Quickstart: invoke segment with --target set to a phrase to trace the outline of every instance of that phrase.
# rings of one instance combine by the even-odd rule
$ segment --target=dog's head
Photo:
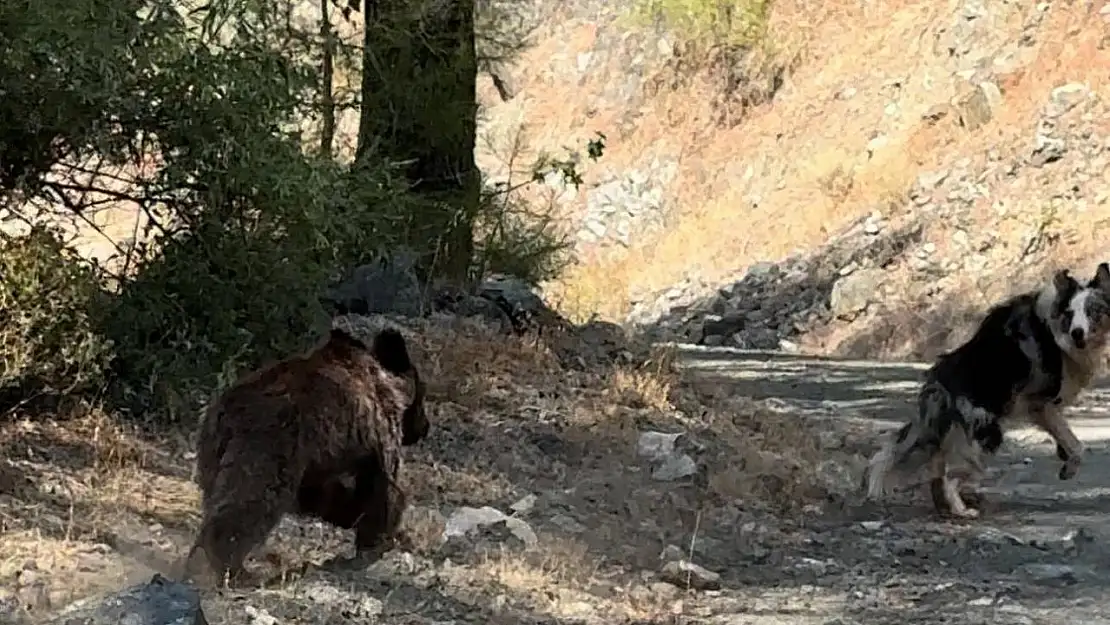
[[[1084,285],[1070,275],[1067,269],[1058,270],[1053,278],[1050,309],[1047,319],[1057,343],[1064,351],[1071,353],[1102,347],[1110,336],[1110,264],[1102,262],[1091,280]]]
[[[1110,263],[1104,262],[1098,265],[1094,277],[1088,282],[1087,287],[1090,293],[1084,307],[1092,329],[1089,341],[1094,347],[1100,349],[1104,347],[1110,337]]]

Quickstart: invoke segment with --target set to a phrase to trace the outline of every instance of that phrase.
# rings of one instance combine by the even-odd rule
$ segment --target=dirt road
[[[1073,481],[1057,480],[1058,461],[1042,437],[1019,433],[1009,439],[986,481],[990,498],[981,520],[961,524],[935,518],[921,492],[880,504],[862,502],[856,480],[881,431],[897,425],[910,411],[922,365],[852,362],[683,346],[678,354],[682,385],[631,372],[561,370],[528,348],[480,334],[469,344],[454,335],[443,341],[428,379],[456,376],[437,392],[432,436],[406,453],[413,508],[407,522],[415,543],[369,565],[350,561],[351,534],[288,517],[250,564],[258,570],[311,570],[265,588],[203,593],[202,603],[210,622],[321,625],[325,623],[453,624],[724,625],[1090,624],[1107,622],[1110,518],[1110,394],[1096,389],[1074,409],[1076,430],[1089,447],[1086,463]],[[81,597],[106,593],[143,580],[188,549],[199,518],[189,440],[133,440],[104,420],[86,424],[12,424],[0,435],[0,460],[9,485],[0,489],[0,608],[43,615]],[[664,478],[639,449],[647,431],[683,433],[674,452],[689,455]],[[444,529],[464,515],[508,515],[515,519],[443,541]],[[794,449],[793,431],[809,430],[810,448]],[[806,457],[790,472],[775,474],[792,455]],[[679,558],[704,568],[673,574]],[[702,400],[699,387],[718,396]],[[776,499],[799,505],[775,508]]]
[[[1086,462],[1078,478],[1063,483],[1056,478],[1058,463],[1043,436],[1033,432],[1016,432],[994,463],[986,487],[991,499],[982,519],[973,523],[949,523],[930,518],[921,497],[908,506],[851,506],[816,523],[810,544],[799,549],[805,556],[828,564],[807,583],[832,586],[842,591],[842,614],[863,623],[1066,623],[1074,625],[1107,621],[1103,607],[1110,598],[1105,580],[1110,578],[1110,524],[1110,449],[1110,395],[1104,387],[1092,390],[1072,412],[1074,428],[1088,447]],[[696,378],[727,386],[736,393],[769,400],[801,419],[828,419],[831,427],[878,430],[897,426],[913,408],[914,391],[925,365],[831,360],[716,348],[686,347],[681,350],[683,367]],[[780,616],[740,617],[733,623],[786,623]]]

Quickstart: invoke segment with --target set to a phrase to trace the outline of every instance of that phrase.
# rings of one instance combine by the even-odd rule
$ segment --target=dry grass
[[[542,524],[547,514],[531,518],[542,544],[530,550],[477,553],[451,569],[450,578],[483,596],[506,596],[511,603],[556,616],[595,613],[629,618],[673,611],[676,598],[654,598],[641,592],[600,597],[591,590],[597,583],[629,587],[619,562],[631,557],[641,567],[657,567],[658,536],[630,524],[624,507],[632,504],[656,524],[696,533],[702,508],[740,498],[776,509],[790,509],[819,492],[816,474],[809,473],[813,431],[788,426],[786,419],[718,393],[695,392],[672,368],[672,354],[663,353],[645,366],[582,371],[563,369],[544,342],[500,336],[475,323],[430,321],[416,327],[413,350],[428,375],[433,436],[412,450],[404,479],[415,505],[406,513],[405,526],[418,556],[433,557],[441,547],[445,520],[455,507],[492,505],[503,509],[527,492],[545,497],[560,493],[566,510],[592,529],[578,536]],[[78,598],[142,580],[156,570],[172,575],[198,524],[198,493],[192,481],[189,437],[172,431],[153,442],[94,410],[83,417],[56,423],[15,422],[0,427],[0,554],[0,592],[27,600],[41,613]],[[272,592],[296,593],[306,562],[318,563],[350,552],[349,534],[287,518],[250,564],[289,580]],[[708,447],[709,489],[652,482],[636,456],[636,437],[644,428],[688,431]],[[556,438],[562,453],[537,446]],[[47,599],[28,598],[29,589],[40,588]],[[19,580],[32,577],[38,580],[33,588]]]
[[[504,505],[524,493],[565,493],[565,506],[587,516],[597,540],[540,530],[541,546],[529,552],[501,551],[452,568],[453,581],[531,606],[538,612],[570,618],[603,609],[627,619],[682,613],[680,598],[630,593],[601,600],[590,586],[620,573],[607,561],[633,557],[619,547],[640,547],[653,558],[661,538],[638,526],[644,521],[694,536],[706,507],[737,500],[791,514],[820,503],[827,488],[818,465],[827,459],[816,427],[729,394],[726,386],[698,387],[675,372],[666,354],[646,366],[577,371],[565,369],[548,343],[493,334],[477,323],[421,324],[413,349],[429,384],[433,436],[430,445],[414,450],[404,479],[417,503],[405,519],[419,555],[436,553],[446,516],[457,505]],[[1005,104],[996,122],[971,135],[951,125],[926,125],[919,116],[941,97],[921,79],[904,84],[896,96],[884,90],[892,77],[938,77],[939,61],[926,43],[945,8],[935,3],[889,0],[872,3],[813,3],[798,0],[777,3],[774,19],[789,54],[803,49],[805,61],[775,103],[751,110],[747,121],[732,130],[716,130],[707,81],[692,80],[678,91],[661,91],[643,105],[635,132],[611,138],[605,161],[613,170],[637,164],[641,155],[666,152],[682,155],[671,204],[677,208],[666,232],[626,250],[595,251],[551,288],[565,310],[580,318],[593,312],[619,319],[633,297],[671,285],[692,273],[712,282],[755,260],[772,258],[819,243],[847,219],[897,203],[917,173],[938,167],[985,144],[1020,146],[1049,88],[1067,80],[1085,81],[1107,98],[1107,52],[1096,48],[1102,30],[1077,12],[1054,11],[1044,32],[1068,35],[1044,39],[1032,64],[1006,83]],[[133,582],[180,556],[197,525],[197,497],[184,433],[154,443],[94,410],[63,423],[10,423],[0,429],[0,594],[46,593],[32,602],[41,610]],[[572,85],[551,68],[594,46],[597,26],[577,24],[559,40],[541,40],[520,65],[543,68],[524,85],[530,97],[505,104],[515,112],[507,126],[535,119],[527,147],[570,144],[617,125],[624,110],[566,96],[570,89],[594,94],[613,76],[600,71]],[[636,437],[645,429],[691,432],[706,448],[707,484],[686,489],[652,483],[635,452]],[[258,561],[283,570],[350,550],[350,536],[327,529],[297,533],[283,525]],[[1104,207],[1073,216],[1066,228],[1076,234],[1057,247],[1062,262],[1079,262],[1101,247],[1095,226],[1109,220]],[[995,299],[1008,280],[959,285],[951,292],[963,300]],[[1011,239],[1030,226],[1026,219],[1000,232]],[[903,121],[887,124],[884,108],[893,102]],[[886,141],[872,144],[871,132],[882,127]],[[847,86],[857,90],[854,98],[836,98]],[[558,442],[550,452],[533,440]]]
[[[485,554],[471,572],[475,578],[497,585],[502,590],[527,599],[543,613],[566,618],[580,617],[594,611],[592,598],[585,592],[598,570],[598,564],[586,545],[571,539],[544,537],[534,550],[524,555],[506,550]]]
[[[189,523],[194,516],[197,502],[191,485],[179,478],[166,476],[149,468],[165,457],[165,451],[125,430],[102,412],[94,411],[63,423],[15,422],[0,428],[0,474],[4,475],[0,492],[0,554],[0,595],[6,591],[19,597],[35,613],[59,607],[81,597],[119,587],[167,564],[157,555],[151,560],[144,551],[127,553],[129,546],[113,542],[137,529],[157,533],[155,526]]]
[[[730,131],[711,128],[705,85],[692,80],[690,87],[651,99],[633,135],[612,140],[605,158],[619,167],[635,163],[639,154],[663,151],[681,155],[680,172],[672,186],[670,222],[665,232],[637,240],[631,248],[587,251],[581,263],[549,287],[564,311],[579,319],[596,312],[606,319],[622,320],[631,301],[670,287],[692,274],[709,283],[727,280],[751,262],[776,258],[817,245],[846,222],[871,212],[901,205],[906,190],[919,173],[940,168],[989,145],[1005,150],[1026,150],[1036,116],[1053,86],[1080,80],[1105,95],[1107,78],[1103,70],[1110,54],[1098,48],[1105,26],[1095,13],[1052,10],[1039,37],[1034,60],[1025,70],[1003,78],[1004,102],[993,123],[971,133],[951,123],[931,125],[920,117],[932,106],[956,95],[945,58],[932,50],[933,31],[952,18],[944,4],[896,0],[860,5],[846,3],[817,7],[804,2],[776,3],[775,26],[805,40],[805,59],[775,103],[757,108],[746,121]],[[1106,206],[1077,217],[1076,229],[1083,232],[1107,217]],[[1072,242],[1074,256],[1085,259],[1098,250],[1097,240]],[[1009,26],[1017,33],[1023,15],[1015,14]],[[545,126],[545,133],[557,133],[559,127]]]
[[[722,440],[722,449],[727,449],[730,457],[710,464],[708,489],[724,501],[765,502],[781,512],[796,512],[820,499],[823,487],[818,476],[817,465],[827,457],[820,443],[820,426],[799,421],[796,416],[773,413],[758,403],[742,397],[730,397],[722,386],[686,388],[687,405],[705,406],[704,418],[710,430]]]
[[[628,405],[639,405],[662,411],[671,409],[670,394],[672,381],[669,377],[652,372],[645,372],[637,370],[619,369],[612,374],[611,383],[611,391],[620,403]]]

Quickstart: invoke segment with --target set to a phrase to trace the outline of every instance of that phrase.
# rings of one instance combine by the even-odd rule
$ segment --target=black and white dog
[[[964,496],[975,506],[978,496],[974,493],[961,494],[959,480],[952,468],[962,460],[970,470],[964,481],[967,486],[977,482],[984,472],[981,453],[994,454],[1002,444],[1005,430],[1026,420],[1047,433],[1056,443],[1057,455],[1064,463],[1059,473],[1060,479],[1071,479],[1079,469],[1084,448],[1063,417],[1063,410],[1091,383],[1100,366],[1110,330],[1110,264],[1101,263],[1094,278],[1083,286],[1064,269],[1056,272],[1051,283],[1040,290],[1016,295],[991,309],[968,342],[941,356],[927,372],[918,396],[918,416],[890,436],[871,459],[865,479],[868,497],[877,498],[900,480],[927,465],[933,502],[938,511],[962,518],[977,518],[979,511],[965,503]]]

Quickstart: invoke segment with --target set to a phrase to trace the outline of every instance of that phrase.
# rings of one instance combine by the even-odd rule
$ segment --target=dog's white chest
[[[1063,364],[1063,377],[1060,395],[1063,405],[1070,405],[1084,389],[1088,387],[1095,373],[1094,363],[1065,357]]]

